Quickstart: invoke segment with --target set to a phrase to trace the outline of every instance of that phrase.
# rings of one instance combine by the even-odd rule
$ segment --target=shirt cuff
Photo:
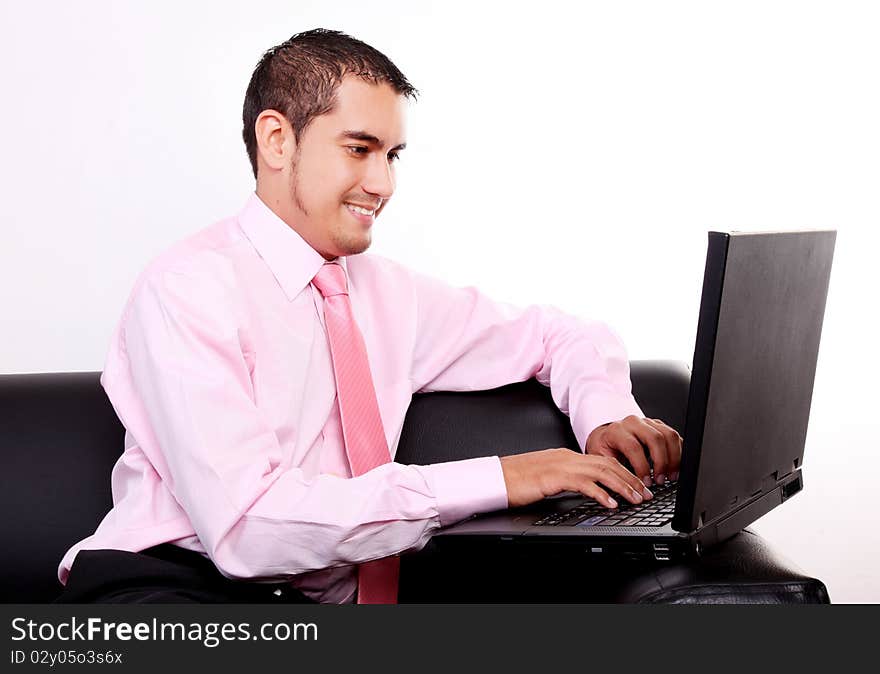
[[[508,505],[507,491],[499,456],[492,456],[427,465],[418,467],[425,475],[436,499],[436,506],[441,527],[448,526],[478,513],[507,509]]]

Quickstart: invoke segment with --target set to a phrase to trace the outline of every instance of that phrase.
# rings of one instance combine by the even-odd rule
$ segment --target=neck
[[[309,233],[296,225],[295,221],[290,212],[290,203],[288,199],[283,198],[281,194],[276,190],[269,188],[265,184],[258,180],[255,192],[262,202],[289,227],[298,233],[303,240],[307,243],[328,262],[338,260],[338,256],[323,252],[317,247]]]

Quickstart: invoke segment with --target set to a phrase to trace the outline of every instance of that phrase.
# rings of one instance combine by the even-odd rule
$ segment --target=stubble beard
[[[291,193],[295,204],[300,211],[304,216],[308,217],[308,212],[300,196],[298,188],[298,169],[300,152],[300,148],[298,147],[292,160],[291,169]]]
[[[342,251],[343,256],[360,254],[368,249],[371,243],[371,237],[368,231],[362,238],[357,238],[347,235],[344,229],[336,222],[327,234],[330,240],[336,249]],[[298,165],[299,151],[297,151],[292,160],[291,183],[291,194],[294,202],[299,210],[307,218],[309,214],[299,192]],[[344,208],[341,202],[339,207]]]

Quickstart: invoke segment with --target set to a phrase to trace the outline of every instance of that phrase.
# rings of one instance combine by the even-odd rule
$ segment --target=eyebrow
[[[361,130],[346,130],[339,134],[338,138],[343,139],[345,138],[367,142],[383,147],[384,143],[380,139],[373,135]],[[391,149],[394,150],[402,150],[406,148],[407,144],[404,142]]]

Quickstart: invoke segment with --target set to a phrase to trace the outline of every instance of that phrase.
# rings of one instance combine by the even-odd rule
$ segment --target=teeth
[[[372,210],[368,210],[364,208],[356,206],[349,204],[345,204],[349,209],[357,213],[365,215],[372,215],[374,211]]]

